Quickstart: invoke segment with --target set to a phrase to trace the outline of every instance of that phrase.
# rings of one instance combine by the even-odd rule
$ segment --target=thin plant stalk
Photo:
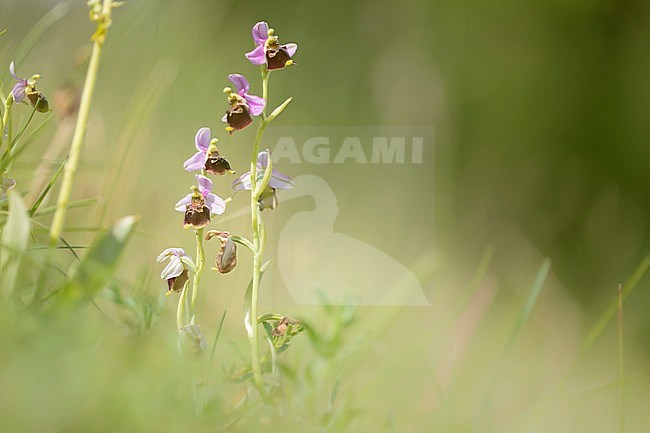
[[[190,307],[191,305],[191,315],[190,320],[194,323],[196,313],[195,309],[199,291],[199,286],[202,272],[204,267],[205,259],[205,254],[203,244],[203,235],[204,229],[203,228],[195,230],[195,234],[197,247],[196,253],[197,259],[197,268],[193,279],[193,283]]]
[[[98,24],[98,29],[93,38],[93,45],[80,105],[76,124],[72,140],[69,157],[65,166],[62,184],[57,201],[57,209],[54,215],[49,236],[50,245],[55,246],[62,232],[65,219],[66,209],[69,202],[83,142],[86,134],[91,104],[98,73],[100,59],[108,28],[111,22],[112,0],[103,0],[101,12],[101,18]]]
[[[256,387],[263,397],[265,393],[259,355],[258,339],[259,329],[257,321],[258,313],[258,299],[265,240],[263,236],[263,224],[258,203],[259,195],[256,190],[257,170],[257,159],[262,138],[267,125],[266,118],[266,106],[265,106],[262,120],[260,121],[251,156],[251,218],[252,224],[254,252],[253,257],[253,273],[251,295],[251,311],[249,319],[249,324],[251,331],[249,335],[249,339],[251,350],[251,366]],[[268,88],[269,72],[262,65],[263,97],[268,106]]]
[[[620,433],[624,433],[625,429],[625,393],[624,378],[625,374],[624,367],[624,356],[623,333],[623,293],[622,284],[619,283],[618,290],[618,341],[619,363],[619,384],[620,390],[619,401],[620,409]]]
[[[22,136],[33,119],[36,112],[36,108],[34,107],[26,123],[22,127],[18,133],[15,138],[11,139],[11,135],[8,135],[8,139],[7,146],[8,146],[2,158],[3,160],[3,166],[7,167],[7,172],[9,169],[10,162],[7,162],[11,155],[13,147],[19,140],[21,136]]]
[[[10,92],[6,99],[4,107],[4,112],[2,118],[2,127],[0,130],[0,149],[2,145],[4,137],[4,129],[7,128],[7,137],[8,149],[7,154],[9,153],[11,146],[11,120],[10,122],[11,109],[14,101],[13,94]]]

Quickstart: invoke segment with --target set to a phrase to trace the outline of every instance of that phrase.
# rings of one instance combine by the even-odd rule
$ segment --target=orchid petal
[[[21,81],[23,80],[17,76],[15,72],[15,65],[13,60],[10,65],[10,73],[16,80]]]
[[[268,164],[269,152],[265,150],[264,151],[260,151],[258,154],[257,162],[257,166],[263,170],[267,167]]]
[[[265,43],[268,37],[268,32],[269,28],[267,22],[262,21],[255,24],[252,30],[252,36],[255,43],[259,45]]]
[[[16,103],[20,103],[26,96],[26,86],[22,81],[17,83],[16,83],[11,92],[14,100]]]
[[[164,269],[161,274],[161,279],[166,280],[180,276],[184,270],[183,264],[180,258],[173,256],[168,264]]]
[[[295,187],[295,182],[291,178],[280,172],[274,169],[273,168],[269,182],[269,186],[275,189],[291,189]]]
[[[235,179],[232,184],[232,188],[234,191],[247,190],[251,190],[251,184],[250,179],[251,173],[247,172]]]
[[[248,81],[243,75],[237,74],[230,74],[229,76],[228,74],[228,79],[235,85],[237,89],[239,94],[241,95],[243,90],[243,94],[246,94],[248,91],[250,86]]]
[[[180,212],[185,212],[186,210],[187,204],[188,206],[191,202],[192,198],[192,194],[191,193],[186,196],[177,202],[174,209]]]
[[[250,108],[251,115],[255,116],[259,116],[263,111],[265,106],[265,102],[264,98],[254,95],[245,94],[244,97]]]
[[[184,250],[181,248],[177,248],[171,247],[173,248],[168,248],[163,251],[157,258],[157,261],[160,262],[164,261],[166,258],[174,256],[177,257],[181,257],[186,255]]]
[[[211,190],[213,185],[211,180],[203,175],[198,174],[194,177],[196,177],[198,184],[199,191],[203,194],[204,198]]]
[[[199,129],[195,137],[195,145],[198,150],[206,154],[208,147],[209,149],[210,141],[211,131],[209,127],[204,127]]]
[[[210,192],[206,197],[206,205],[210,209],[211,213],[215,214],[220,215],[224,213],[226,208],[226,202],[220,197]]]
[[[245,54],[249,61],[255,65],[261,65],[266,63],[266,56],[263,45],[258,45],[255,49]]]
[[[189,172],[200,170],[205,167],[205,153],[201,151],[195,153],[192,157],[186,160],[183,165],[184,169]]]
[[[289,56],[289,57],[293,57],[293,56],[296,52],[298,48],[297,44],[293,43],[288,43],[290,44],[283,45],[282,48],[286,50]]]

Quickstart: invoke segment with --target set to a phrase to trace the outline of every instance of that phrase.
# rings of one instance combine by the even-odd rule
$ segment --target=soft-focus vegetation
[[[39,73],[38,90],[46,94],[54,112],[34,114],[30,105],[13,106],[13,138],[27,124],[8,167],[16,185],[0,204],[0,432],[283,431],[480,432],[644,432],[649,422],[650,292],[650,175],[650,3],[637,0],[497,2],[414,1],[400,2],[331,2],[128,1],[116,12],[100,66],[86,139],[59,250],[46,249],[63,163],[71,141],[94,28],[82,1],[2,0],[0,10],[0,77],[5,97],[14,85],[8,65],[15,60],[20,77]],[[296,68],[272,76],[271,107],[293,94],[294,101],[274,123],[282,131],[308,127],[310,131],[362,126],[435,127],[435,143],[427,143],[422,163],[404,165],[277,163],[287,174],[315,174],[328,181],[339,206],[334,229],[380,249],[411,270],[420,281],[431,307],[313,306],[295,304],[272,262],[265,276],[261,301],[265,311],[280,311],[302,321],[306,329],[279,358],[279,371],[265,373],[277,385],[272,403],[265,406],[239,377],[250,353],[243,325],[243,297],[251,271],[249,260],[240,260],[240,273],[204,275],[200,316],[207,349],[203,356],[180,355],[175,325],[175,293],[167,297],[156,256],[170,245],[193,251],[193,235],[180,229],[182,216],[172,209],[194,178],[180,166],[192,153],[195,130],[207,125],[227,143],[229,159],[240,173],[247,171],[254,131],[250,128],[228,138],[220,119],[226,109],[222,90],[231,71],[255,75],[242,53],[251,48],[250,26],[263,18],[300,46]],[[268,220],[268,249],[274,257],[281,228],[295,213],[315,208],[308,198],[281,201]],[[245,216],[214,223],[233,233],[247,233],[251,223]],[[376,269],[328,269],[348,280]],[[618,283],[622,283],[623,318],[618,320]],[[229,182],[215,183],[218,194],[229,197]],[[247,208],[245,198],[234,196],[232,210]],[[252,81],[253,93],[260,94],[259,81]],[[209,264],[217,248],[209,244]],[[621,368],[620,329],[624,336]],[[379,294],[394,288],[376,287]]]

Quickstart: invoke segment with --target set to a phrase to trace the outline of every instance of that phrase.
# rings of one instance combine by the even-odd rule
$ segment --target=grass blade
[[[623,293],[622,286],[619,282],[618,289],[618,340],[619,362],[619,377],[620,385],[619,383],[620,391],[619,401],[620,407],[620,433],[624,433],[625,427],[625,386],[624,379],[625,375],[624,366],[624,356],[623,333]]]
[[[7,220],[2,232],[2,249],[0,249],[0,265],[1,277],[4,297],[8,296],[14,290],[19,269],[22,258],[22,254],[27,250],[30,234],[31,224],[23,201],[20,195],[16,192],[12,192],[8,194],[9,208],[9,212]]]
[[[602,333],[605,328],[615,315],[618,308],[618,300],[614,299],[607,309],[605,310],[587,335],[581,346],[581,352],[584,353],[589,349]],[[650,255],[644,259],[627,282],[624,284],[622,292],[622,299],[625,300],[636,287],[641,279],[650,267]]]
[[[29,216],[34,216],[37,211],[45,198],[52,188],[62,171],[65,165],[67,157],[61,164],[50,180],[47,186],[43,190],[29,212]]]
[[[30,31],[22,40],[14,52],[13,59],[17,65],[20,65],[24,59],[44,35],[60,20],[66,15],[69,9],[69,2],[65,1],[58,4],[48,11],[36,24],[32,26]]]
[[[84,199],[70,202],[67,206],[67,209],[78,208],[84,207],[91,206],[99,202],[99,198],[92,198],[88,199]],[[53,205],[55,206],[50,206],[37,211],[34,216],[41,216],[53,213],[56,211],[57,206]]]
[[[529,292],[528,297],[519,314],[500,356],[495,370],[486,389],[482,404],[475,423],[475,431],[482,423],[488,409],[491,395],[499,373],[504,362],[511,350],[517,338],[530,315],[548,275],[551,265],[551,260],[547,257],[543,262],[538,271],[533,284]]]

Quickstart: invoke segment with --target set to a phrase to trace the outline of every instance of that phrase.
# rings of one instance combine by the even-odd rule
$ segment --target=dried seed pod
[[[229,232],[225,231],[222,232],[218,231],[212,230],[206,233],[205,239],[209,241],[212,237],[217,236],[221,243],[215,262],[216,269],[223,274],[229,273],[231,271],[237,266],[237,246],[230,236]]]
[[[286,333],[286,332],[290,325],[292,326],[299,325],[299,322],[298,322],[294,319],[284,316],[280,321],[276,327],[273,331],[272,336],[277,337],[281,336]]]

